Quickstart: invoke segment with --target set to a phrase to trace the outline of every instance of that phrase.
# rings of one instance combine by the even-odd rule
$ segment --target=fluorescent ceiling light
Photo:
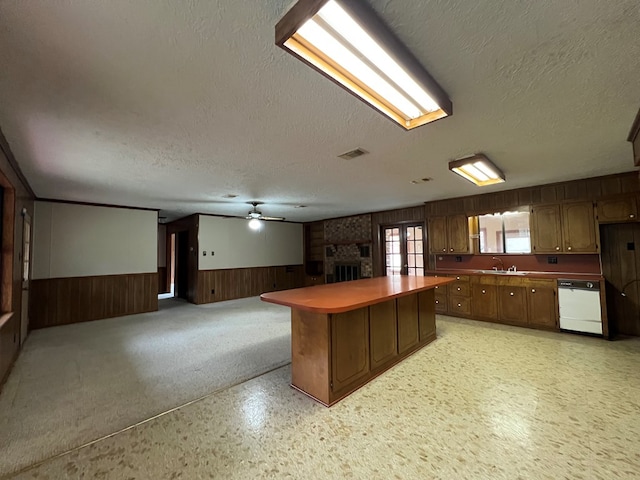
[[[473,183],[479,186],[484,186],[505,182],[505,177],[501,170],[497,167],[483,154],[475,154],[473,156],[449,162],[449,169],[454,172]]]
[[[408,130],[452,114],[452,105],[446,94],[401,42],[397,39],[371,9],[360,0],[299,0],[276,26],[276,44],[291,53]]]

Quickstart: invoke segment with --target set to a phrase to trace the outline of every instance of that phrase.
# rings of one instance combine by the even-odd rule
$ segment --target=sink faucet
[[[491,258],[500,262],[501,269],[500,270],[500,271],[504,271],[504,264],[502,259],[498,257],[495,256]],[[498,269],[494,266],[493,268],[496,270]]]
[[[516,271],[517,273],[517,269],[515,265],[513,265],[507,269],[509,270],[507,271],[511,272],[511,271],[515,273]]]

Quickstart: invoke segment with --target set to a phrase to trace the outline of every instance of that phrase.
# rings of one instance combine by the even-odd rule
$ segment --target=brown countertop
[[[441,270],[430,270],[425,273],[428,275],[485,275],[500,277],[509,277],[536,278],[559,279],[585,280],[598,281],[603,281],[604,277],[600,274],[560,272],[522,272],[497,274],[491,273],[486,273],[476,270],[452,269],[443,269]]]
[[[380,277],[344,282],[266,293],[260,296],[261,300],[301,310],[319,313],[341,313],[399,297],[426,290],[454,281],[452,278],[434,277],[395,276]]]

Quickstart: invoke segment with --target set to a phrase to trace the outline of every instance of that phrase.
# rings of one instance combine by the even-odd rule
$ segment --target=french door
[[[384,271],[386,276],[397,275],[424,276],[424,228],[423,224],[402,224],[382,227],[382,234],[384,241]]]

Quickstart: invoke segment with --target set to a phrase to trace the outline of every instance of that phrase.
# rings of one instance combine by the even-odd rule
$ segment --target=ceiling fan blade
[[[264,216],[260,217],[261,220],[272,221],[281,221],[285,220],[285,217],[277,217]]]

